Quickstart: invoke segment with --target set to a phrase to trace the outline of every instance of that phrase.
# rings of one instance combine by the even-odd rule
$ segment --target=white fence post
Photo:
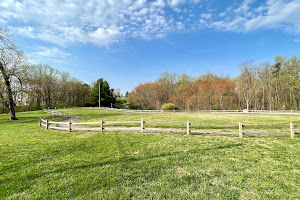
[[[241,121],[240,123],[239,121],[239,137],[242,138],[243,138],[242,125]]]
[[[71,126],[72,122],[70,120],[69,123],[68,132],[71,132],[72,128],[71,130]]]
[[[141,119],[141,132],[143,132],[144,126],[144,121],[145,120]]]
[[[295,138],[295,135],[293,122],[290,122],[290,126],[291,138]]]
[[[104,124],[103,119],[101,119],[100,130],[100,132],[103,132],[103,122]]]
[[[191,134],[190,133],[190,129],[189,126],[190,124],[188,120],[187,121],[187,135]]]

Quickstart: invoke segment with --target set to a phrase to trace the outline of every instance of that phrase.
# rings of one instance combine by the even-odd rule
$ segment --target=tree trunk
[[[12,89],[11,91],[11,86],[10,82],[9,77],[6,73],[6,72],[2,64],[0,62],[0,70],[5,81],[6,88],[9,101],[8,103],[10,116],[10,120],[19,120],[16,118],[15,109],[15,105],[13,100]]]

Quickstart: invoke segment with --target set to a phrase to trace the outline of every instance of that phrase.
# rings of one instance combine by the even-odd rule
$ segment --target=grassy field
[[[190,126],[191,134],[202,134],[225,135],[233,135],[238,134],[238,125],[240,121],[244,125],[243,130],[246,137],[255,137],[259,136],[274,137],[290,137],[290,122],[292,122],[296,125],[295,129],[296,133],[300,132],[300,128],[298,127],[300,124],[300,116],[290,115],[273,115],[233,113],[186,113],[182,112],[160,113],[141,113],[137,112],[133,113],[112,111],[108,110],[88,109],[68,109],[60,111],[78,116],[80,117],[76,119],[81,122],[90,122],[94,121],[99,123],[102,118],[106,122],[104,126],[123,126],[140,127],[140,122],[137,123],[119,124],[106,123],[109,121],[139,121],[143,118],[146,122],[143,127],[160,128],[179,128],[182,132],[186,127],[187,119],[192,125]],[[180,123],[183,125],[161,124],[166,122],[169,123]],[[100,126],[100,124],[95,125],[88,125],[91,126]],[[162,122],[158,124],[152,123],[153,122]],[[234,127],[227,127],[232,126]]]
[[[300,116],[284,115],[270,115],[252,114],[232,113],[234,114],[228,113],[186,113],[182,112],[178,113],[131,113],[119,112],[106,110],[88,109],[67,109],[65,110],[59,110],[62,112],[69,113],[68,114],[80,116],[82,122],[91,121],[99,121],[103,119],[107,121],[139,121],[142,117],[145,121],[162,122],[180,122],[185,123],[188,119],[191,123],[206,124],[233,125],[238,125],[239,122],[249,125],[289,125],[290,122],[300,125]]]
[[[206,137],[197,135],[165,134],[119,133],[112,132],[100,133],[73,133],[53,131],[48,131],[38,127],[38,117],[47,115],[40,111],[32,112],[18,113],[19,121],[10,122],[7,115],[0,115],[0,199],[63,199],[67,198],[80,199],[213,199],[300,199],[300,143],[299,138],[246,138],[242,139],[235,137]],[[138,120],[143,117],[147,120],[171,120],[175,122],[188,119],[198,120],[202,122],[211,122],[208,118],[215,119],[214,123],[226,123],[234,124],[239,121],[244,121],[248,123],[279,123],[284,124],[290,121],[299,122],[298,118],[288,116],[284,117],[247,115],[225,115],[175,114],[171,116],[167,114],[139,114],[125,115],[121,113],[90,111],[86,114],[84,110],[68,110],[68,113],[83,116],[82,121],[103,118],[107,120]]]

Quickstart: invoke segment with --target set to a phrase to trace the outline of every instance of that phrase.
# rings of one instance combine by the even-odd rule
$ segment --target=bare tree
[[[241,69],[241,72],[239,78],[238,77],[237,91],[241,96],[239,97],[243,99],[246,105],[247,110],[249,109],[251,104],[255,104],[254,102],[257,94],[260,88],[259,87],[257,83],[258,77],[258,67],[252,65],[252,62],[246,61],[240,65]]]
[[[24,53],[22,51],[18,50],[17,46],[13,43],[11,39],[12,37],[8,30],[5,29],[0,27],[0,77],[4,82],[5,88],[1,91],[0,92],[0,98],[4,106],[8,108],[10,115],[10,120],[17,120],[15,113],[15,103],[13,98],[13,94],[11,86],[11,82],[13,77],[17,78],[20,82],[21,84],[21,77],[20,79],[21,72],[21,68],[22,64],[26,61],[26,57]]]
[[[165,72],[160,75],[160,77],[154,82],[156,83],[162,88],[163,94],[162,99],[162,103],[164,103],[168,102],[171,98],[173,96],[176,94],[175,90],[176,84],[178,80],[178,75],[175,73],[172,74],[167,72]]]

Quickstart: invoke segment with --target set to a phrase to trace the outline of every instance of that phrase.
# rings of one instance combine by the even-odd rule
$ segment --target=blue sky
[[[238,65],[247,60],[252,60],[256,63],[267,61],[272,62],[275,56],[279,55],[287,57],[299,56],[300,50],[300,0],[237,0],[148,0],[91,0],[87,1],[79,0],[45,0],[41,1],[27,0],[0,0],[0,24],[10,29],[14,35],[14,39],[17,45],[28,54],[29,62],[47,64],[62,71],[67,71],[73,76],[89,84],[101,77],[109,81],[113,88],[120,88],[122,93],[130,91],[139,83],[147,81],[153,81],[163,72],[187,73],[192,76],[197,76],[207,71],[211,71],[217,74],[236,76],[239,71]]]

